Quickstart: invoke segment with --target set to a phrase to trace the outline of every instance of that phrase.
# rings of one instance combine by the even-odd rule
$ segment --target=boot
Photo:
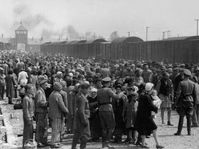
[[[73,136],[72,147],[71,149],[76,149],[76,147],[78,143],[78,138],[74,137]]]
[[[168,121],[167,124],[167,125],[172,126],[174,125],[170,123],[172,122]]]
[[[86,149],[87,139],[86,138],[82,138],[81,141],[80,145],[80,149]]]
[[[191,134],[191,117],[189,115],[187,118],[187,130],[189,137]]]
[[[184,116],[180,116],[178,125],[178,129],[177,133],[173,134],[176,135],[181,135],[182,128],[183,126],[183,122]]]

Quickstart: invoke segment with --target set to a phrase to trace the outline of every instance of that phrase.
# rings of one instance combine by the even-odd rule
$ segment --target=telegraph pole
[[[163,33],[163,41],[165,38],[165,34],[166,32],[165,31],[161,33]]]
[[[169,34],[171,31],[169,29],[167,32],[166,30],[167,36],[167,38],[169,38]]]
[[[197,31],[197,37],[198,35],[198,23],[199,19],[195,19],[195,20],[197,23],[197,29],[196,27]]]
[[[146,41],[148,41],[148,31],[149,27],[147,25],[146,30]]]
[[[128,37],[130,37],[130,32],[128,32]]]

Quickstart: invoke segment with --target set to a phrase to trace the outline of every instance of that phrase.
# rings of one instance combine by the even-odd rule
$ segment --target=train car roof
[[[184,36],[180,37],[171,37],[163,40],[166,40],[164,41],[178,40],[199,40],[199,36]]]
[[[142,39],[138,37],[133,36],[131,37],[122,37],[114,39],[111,43],[116,44],[122,43],[135,42],[143,42],[143,40]]]
[[[90,44],[97,43],[106,42],[106,40],[102,38],[99,39],[91,40],[90,40],[85,43]]]

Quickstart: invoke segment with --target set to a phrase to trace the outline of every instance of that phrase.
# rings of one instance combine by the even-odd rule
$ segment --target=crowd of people
[[[134,144],[144,148],[149,148],[145,140],[153,134],[157,149],[165,148],[158,142],[157,126],[154,120],[160,108],[162,124],[165,124],[165,118],[164,113],[167,112],[167,125],[172,126],[171,110],[176,110],[179,115],[178,131],[173,135],[181,135],[184,116],[187,118],[187,134],[191,136],[191,127],[199,127],[199,66],[191,64],[169,64],[154,62],[149,62],[125,60],[98,60],[93,58],[85,59],[74,58],[61,55],[47,56],[36,54],[13,52],[1,52],[0,63],[0,96],[1,100],[8,99],[8,104],[13,104],[13,98],[17,98],[20,96],[22,104],[24,125],[23,142],[23,148],[29,140],[33,140],[34,129],[32,121],[36,121],[36,127],[35,138],[38,147],[50,146],[53,148],[59,148],[63,139],[65,134],[73,134],[72,149],[76,149],[77,144],[80,143],[80,149],[85,149],[88,141],[102,141],[102,148],[111,148],[110,142],[119,143]],[[48,128],[52,128],[52,133],[51,141],[48,142]]]

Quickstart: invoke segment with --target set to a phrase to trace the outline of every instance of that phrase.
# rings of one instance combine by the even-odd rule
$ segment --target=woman
[[[87,98],[89,103],[90,115],[89,121],[90,123],[91,135],[92,141],[99,141],[99,139],[101,135],[101,128],[99,122],[100,121],[99,118],[98,106],[97,97],[97,89],[95,88],[91,88],[91,92],[89,96]]]
[[[30,140],[33,140],[33,124],[34,108],[34,100],[33,102],[34,94],[34,88],[31,84],[27,84],[25,87],[25,95],[23,99],[23,118],[24,122],[23,139],[23,148],[25,144],[26,143]]]
[[[124,116],[125,126],[127,130],[127,140],[125,140],[129,143],[135,144],[137,140],[137,131],[136,131],[134,126],[136,118],[138,102],[137,101],[138,96],[137,92],[136,92],[134,87],[129,87],[127,91],[127,98],[128,100],[125,105],[124,110]]]
[[[5,79],[6,81],[6,94],[8,98],[8,104],[12,104],[12,98],[14,98],[15,91],[15,87],[17,87],[17,79],[16,81],[12,70],[10,70],[9,69],[8,74]]]
[[[141,145],[142,148],[148,148],[148,146],[146,146],[145,140],[146,136],[149,136],[152,132],[156,143],[156,148],[159,149],[164,148],[163,146],[159,145],[157,138],[157,127],[153,119],[152,114],[151,116],[152,111],[157,113],[158,109],[154,104],[153,104],[151,95],[153,92],[153,86],[155,86],[151,83],[146,83],[145,88],[145,93],[141,94],[139,100],[138,108],[137,112],[137,116],[135,124],[135,127],[141,137],[142,142]]]

